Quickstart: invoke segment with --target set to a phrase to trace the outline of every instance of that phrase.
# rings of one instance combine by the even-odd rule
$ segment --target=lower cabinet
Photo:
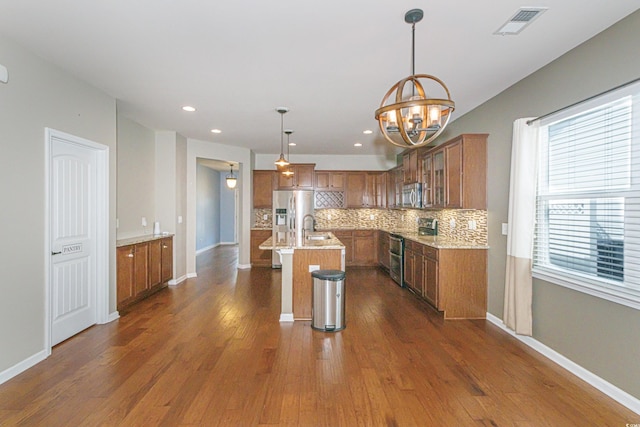
[[[263,250],[259,249],[260,245],[272,236],[272,230],[251,230],[250,255],[251,266],[266,266],[271,267],[272,263],[272,250]]]
[[[390,267],[389,246],[389,233],[381,230],[378,233],[378,261],[379,265],[386,269],[388,271]]]
[[[377,248],[378,234],[378,230],[331,230],[335,237],[342,242],[345,247],[345,262],[346,266],[376,266],[378,262],[378,252]]]
[[[116,256],[117,268],[117,308],[120,310],[148,296],[167,285],[173,274],[173,237],[167,237],[149,241],[118,247]]]
[[[443,313],[445,319],[486,319],[487,305],[487,251],[482,249],[438,249],[409,240],[405,240],[405,285],[437,309]]]

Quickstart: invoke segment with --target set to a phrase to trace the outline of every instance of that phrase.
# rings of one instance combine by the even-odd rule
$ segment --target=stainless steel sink
[[[327,240],[331,239],[331,236],[327,233],[320,233],[316,234],[307,234],[305,237],[306,240]]]

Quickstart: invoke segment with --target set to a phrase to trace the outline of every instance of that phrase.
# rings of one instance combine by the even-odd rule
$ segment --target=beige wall
[[[534,117],[545,114],[639,77],[640,59],[637,48],[640,44],[640,12],[637,12],[514,85],[494,98],[452,123],[440,142],[463,132],[489,132],[488,209],[489,245],[489,312],[502,319],[505,274],[506,236],[502,236],[500,224],[507,221],[512,125],[515,118]],[[640,311],[629,308],[551,284],[536,280],[534,284],[533,316],[534,320],[534,338],[639,399],[640,397],[640,342],[638,327],[640,320]]]
[[[118,116],[117,140],[118,144],[117,167],[118,172],[117,183],[117,216],[119,224],[116,235],[118,239],[133,237],[145,234],[150,234],[153,230],[153,222],[157,220],[155,216],[155,132],[125,117]],[[147,219],[147,227],[143,227],[141,222],[142,216]]]
[[[0,361],[0,377],[31,357],[36,359],[45,353],[45,260],[50,248],[45,248],[45,126],[109,146],[110,152],[109,164],[110,274],[110,311],[115,311],[116,127],[116,107],[114,99],[32,54],[0,35],[0,59],[9,72],[9,84],[0,84],[0,192],[3,202],[0,211],[1,243],[0,248]]]

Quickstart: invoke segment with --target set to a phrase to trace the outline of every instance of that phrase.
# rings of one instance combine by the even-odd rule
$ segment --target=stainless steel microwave
[[[415,183],[413,184],[408,184],[403,186],[402,199],[402,207],[413,208],[422,208],[422,185],[419,183]]]

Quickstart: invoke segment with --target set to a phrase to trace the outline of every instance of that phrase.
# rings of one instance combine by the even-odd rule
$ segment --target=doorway
[[[106,322],[108,317],[109,286],[108,253],[108,168],[109,150],[107,146],[55,130],[47,128],[45,133],[46,169],[46,207],[47,217],[45,235],[46,298],[47,346],[50,353],[51,347],[95,324]]]

